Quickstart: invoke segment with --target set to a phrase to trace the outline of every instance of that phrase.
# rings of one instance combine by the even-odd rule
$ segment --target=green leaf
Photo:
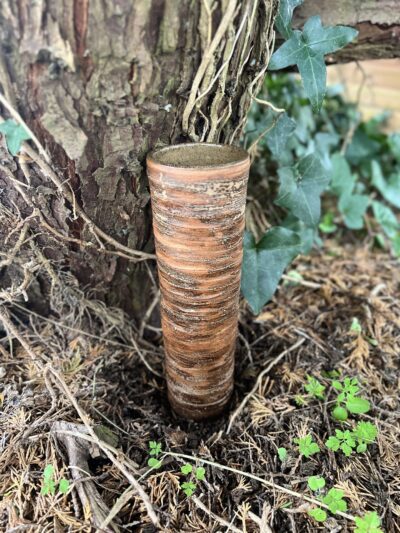
[[[269,65],[269,70],[279,70],[297,64],[306,94],[310,101],[314,110],[319,111],[326,91],[326,68],[323,56],[341,48],[353,40],[358,32],[351,28],[342,26],[330,27],[322,27],[320,16],[314,16],[307,20],[302,33],[297,30],[291,32],[289,38],[272,56]]]
[[[351,332],[360,333],[362,332],[362,327],[357,317],[353,317],[350,329]]]
[[[161,452],[161,444],[155,441],[150,441],[149,443],[150,455],[153,456],[157,457]]]
[[[302,221],[309,227],[317,227],[320,216],[320,195],[325,188],[329,181],[321,164],[318,158],[311,154],[301,159],[296,167],[284,167],[277,170],[280,178],[280,185],[278,195],[275,204],[286,208],[295,216]]]
[[[393,133],[388,136],[388,144],[392,153],[398,162],[400,163],[400,133]]]
[[[295,121],[288,117],[287,113],[281,113],[276,120],[276,123],[272,130],[268,133],[266,137],[266,141],[267,145],[271,151],[275,159],[279,161],[284,150],[287,142],[290,137],[296,128],[296,124]]]
[[[192,496],[196,488],[196,487],[195,483],[191,482],[185,482],[181,484],[181,487],[186,495],[189,497]]]
[[[68,492],[70,484],[68,480],[64,478],[61,478],[59,482],[59,491],[61,494],[65,494]]]
[[[327,234],[333,233],[335,232],[337,228],[336,224],[334,224],[334,213],[332,212],[327,212],[322,218],[321,222],[318,227],[319,227],[320,231]]]
[[[149,458],[147,463],[149,467],[153,468],[154,469],[159,469],[162,465],[162,461],[154,457],[150,457],[152,458]]]
[[[47,480],[48,479],[52,479],[54,475],[54,466],[51,464],[47,464],[43,472],[43,479]]]
[[[197,467],[195,472],[195,476],[197,480],[201,480],[200,481],[205,479],[205,468],[203,467]]]
[[[384,533],[380,527],[381,521],[376,511],[371,512],[367,512],[363,517],[355,517],[356,528],[354,529],[354,533]]]
[[[286,448],[282,447],[281,447],[277,450],[280,461],[283,462],[286,460],[287,456],[287,452]]]
[[[337,438],[333,436],[330,436],[326,442],[325,445],[330,449],[333,451],[335,451],[339,450],[340,444],[340,440]]]
[[[0,133],[4,133],[8,149],[12,156],[16,156],[20,150],[23,141],[27,140],[31,138],[31,136],[24,127],[13,120],[9,119],[4,122],[0,124]]]
[[[328,493],[322,498],[322,502],[328,505],[329,509],[332,513],[336,513],[338,511],[345,512],[347,509],[347,502],[343,499],[344,491],[337,489],[333,488],[328,491]]]
[[[301,455],[305,456],[307,458],[321,451],[317,443],[313,442],[311,434],[306,436],[302,438],[296,438],[295,437],[294,442],[298,444],[299,451]]]
[[[241,286],[243,294],[255,314],[259,314],[264,304],[271,299],[276,289],[283,272],[287,266],[300,251],[300,239],[297,234],[287,229],[279,227],[274,227],[267,231],[260,241],[256,245],[254,237],[251,233],[246,232],[244,238],[244,252],[242,272],[242,282]]]
[[[348,417],[348,412],[344,407],[340,406],[337,406],[333,409],[332,414],[333,418],[339,421],[346,421]]]
[[[353,191],[356,178],[351,172],[350,167],[345,157],[339,153],[334,153],[331,158],[332,168],[331,182],[330,187],[333,193],[339,197],[345,194],[349,194]]]
[[[380,202],[376,201],[372,201],[372,207],[375,219],[380,225],[385,234],[391,239],[395,237],[400,228],[400,225],[395,215],[391,209]]]
[[[400,232],[396,234],[396,236],[391,240],[393,255],[394,253],[395,257],[400,257]]]
[[[364,221],[363,217],[367,209],[369,202],[369,197],[365,195],[356,194],[350,195],[344,194],[340,199],[338,205],[339,210],[343,216],[345,224],[349,229],[360,229],[364,226]]]
[[[358,445],[356,449],[357,453],[364,453],[367,449],[367,445],[366,443],[362,443]]]
[[[324,391],[326,387],[321,384],[317,379],[312,376],[307,375],[307,383],[304,387],[307,392],[313,396],[314,396],[319,399],[323,399],[324,397]]]
[[[362,414],[367,413],[370,409],[370,404],[368,400],[354,396],[349,396],[346,402],[346,407],[351,413],[356,414]]]
[[[325,510],[320,508],[316,508],[308,511],[308,514],[318,522],[324,522],[327,518],[327,514]]]
[[[398,208],[400,208],[400,173],[393,174],[388,180],[384,178],[380,164],[374,159],[371,163],[372,179],[372,183],[379,191],[385,200],[393,205]]]
[[[351,164],[358,165],[362,164],[364,162],[369,160],[380,151],[381,146],[380,143],[375,140],[370,138],[365,132],[361,126],[356,131],[351,142],[346,151],[345,155],[348,160]]]
[[[319,490],[324,487],[326,483],[324,478],[319,476],[313,476],[309,477],[307,482],[310,489],[315,492]]]
[[[358,423],[356,428],[353,433],[355,437],[359,443],[363,443],[370,444],[374,442],[376,438],[378,433],[378,429],[373,423],[367,422],[362,421]]]
[[[191,464],[187,463],[181,467],[181,472],[186,475],[190,474],[191,473],[193,468]]]
[[[279,9],[278,14],[275,20],[275,24],[276,28],[281,35],[286,39],[288,39],[292,33],[291,22],[293,16],[293,12],[295,8],[303,3],[303,0],[280,0],[279,5]]]

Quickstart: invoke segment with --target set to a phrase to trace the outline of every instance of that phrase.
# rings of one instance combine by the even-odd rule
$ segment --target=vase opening
[[[200,169],[205,168],[209,169],[214,167],[218,168],[242,163],[248,160],[248,152],[239,147],[228,145],[205,143],[189,143],[173,145],[154,151],[149,157],[156,163],[167,166],[178,168],[193,168]]]

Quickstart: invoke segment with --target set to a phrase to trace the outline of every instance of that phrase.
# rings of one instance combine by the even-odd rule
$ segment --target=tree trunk
[[[35,190],[29,192],[33,205],[20,207],[27,216],[34,206],[40,208],[47,223],[66,238],[49,237],[46,242],[46,255],[74,273],[82,284],[95,288],[97,295],[140,315],[148,301],[150,279],[146,265],[110,254],[95,252],[94,247],[108,246],[91,227],[90,220],[106,234],[128,248],[153,252],[148,186],[144,165],[146,153],[155,146],[192,140],[234,143],[240,136],[252,98],[259,88],[268,62],[277,0],[205,0],[201,2],[196,0],[40,0],[4,0],[0,7],[0,19],[2,51],[0,62],[1,91],[34,132],[51,157],[52,166],[67,190],[65,199],[50,183],[34,178]],[[0,171],[0,182],[11,191],[14,187],[5,173]],[[11,210],[14,192],[1,199]],[[74,207],[79,205],[88,218],[84,220]],[[38,168],[33,164],[29,170],[32,174]],[[83,247],[79,241],[93,244]]]
[[[252,99],[262,83],[271,50],[277,0],[35,0],[2,0],[0,7],[0,90],[36,135],[50,157],[54,175],[33,161],[29,154],[19,158],[18,165],[2,151],[3,167],[0,171],[1,202],[11,212],[20,211],[23,217],[31,216],[29,226],[44,254],[77,277],[83,285],[95,288],[97,296],[140,316],[147,305],[153,266],[129,250],[153,251],[148,187],[144,166],[145,155],[152,147],[190,140],[236,143],[241,134]],[[327,1],[307,0],[298,17],[322,12],[324,18],[341,17],[345,10],[337,7],[329,16]],[[383,24],[374,14],[381,12],[380,5],[394,3],[387,0],[383,2],[368,2],[368,20],[344,17],[337,22]],[[11,179],[13,175],[26,184],[22,188]],[[8,112],[4,107],[0,109],[1,117],[8,118]],[[342,0],[338,4],[349,7],[353,2]],[[398,17],[396,10],[391,9],[390,17]],[[398,38],[397,28],[391,32]],[[356,46],[351,54],[357,57]],[[347,59],[346,51],[339,56]]]

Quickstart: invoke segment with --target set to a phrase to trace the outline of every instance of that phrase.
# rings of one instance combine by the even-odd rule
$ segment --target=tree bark
[[[90,227],[74,209],[74,200],[102,231],[125,246],[134,249],[153,251],[148,188],[144,165],[145,156],[152,147],[191,140],[233,143],[239,139],[254,92],[258,92],[268,61],[278,0],[219,0],[214,2],[190,0],[69,0],[5,0],[0,7],[0,36],[2,47],[0,66],[1,90],[37,136],[51,157],[53,167],[60,178],[75,195],[71,204],[46,184],[46,194],[39,197],[36,189],[33,193],[33,203],[43,210],[46,221],[69,239],[74,238],[72,245],[54,238],[46,244],[46,255],[59,261],[77,276],[82,284],[96,288],[97,296],[122,306],[130,312],[142,313],[151,282],[145,265],[110,255],[99,254],[76,243],[81,240],[96,243]],[[3,172],[0,179],[10,191],[12,187]],[[12,209],[10,198],[3,194],[2,201]]]
[[[34,209],[40,209],[42,218],[34,216],[28,222],[38,235],[34,238],[45,255],[76,276],[83,285],[95,288],[97,296],[125,308],[128,312],[141,315],[148,304],[151,282],[146,264],[122,257],[126,253],[112,254],[117,248],[103,238],[105,234],[126,248],[153,252],[148,186],[144,166],[145,155],[154,147],[190,140],[236,143],[240,137],[252,99],[262,83],[271,50],[277,0],[87,0],[3,0],[0,5],[0,90],[36,135],[51,157],[51,165],[63,187],[63,195],[31,159],[14,161],[2,152],[3,167],[0,171],[1,203],[13,213],[18,208],[23,217],[31,216]],[[381,30],[385,24],[397,24],[400,14],[390,7],[393,1],[369,2],[341,0],[339,8],[331,9],[331,3],[307,0],[296,17],[299,22],[311,13],[320,13],[327,23],[371,24]],[[9,171],[23,181],[31,180],[28,204],[16,190]],[[398,34],[396,25],[391,31],[394,36],[389,47],[382,47],[382,55],[399,53],[391,47]],[[359,56],[357,45],[337,56],[342,60]],[[376,57],[376,46],[363,47],[362,56]],[[10,118],[7,110],[0,107],[1,117]],[[392,18],[381,19],[382,11],[389,12]],[[351,5],[357,6],[355,18],[351,16]],[[43,231],[46,224],[54,231]]]

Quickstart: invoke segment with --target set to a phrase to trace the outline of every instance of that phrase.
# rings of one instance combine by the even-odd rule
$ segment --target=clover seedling
[[[328,493],[322,498],[322,502],[328,505],[329,510],[334,514],[338,511],[345,512],[347,509],[347,502],[343,499],[344,491],[337,489],[333,488],[328,491]]]
[[[348,417],[348,412],[355,414],[364,414],[370,410],[370,404],[368,400],[357,396],[360,390],[358,382],[356,378],[350,378],[346,377],[343,382],[336,380],[332,381],[332,386],[338,393],[336,400],[337,406],[332,410],[332,415],[336,420],[345,421]]]
[[[43,474],[43,478],[41,492],[42,495],[47,495],[49,494],[54,495],[56,491],[56,483],[54,479],[54,468],[52,464],[50,464],[45,467]],[[64,478],[60,478],[58,485],[58,489],[61,494],[67,494],[70,485],[68,480]]]
[[[307,392],[312,396],[313,396],[318,399],[322,399],[324,398],[324,394],[323,394],[326,387],[321,384],[317,379],[311,376],[307,376],[307,383],[304,387]]]
[[[287,456],[287,452],[286,448],[282,447],[281,447],[277,449],[278,455],[278,456],[281,462],[284,462],[286,460]]]
[[[309,435],[306,436],[302,438],[295,438],[294,441],[298,445],[299,453],[307,458],[321,451],[317,443],[313,441],[312,437],[313,436]]]
[[[324,487],[326,483],[324,478],[319,476],[313,476],[309,477],[307,482],[310,489],[314,492],[318,491]]]
[[[330,436],[326,442],[326,446],[333,451],[342,450],[347,457],[350,456],[353,450],[356,446],[356,441],[354,437],[353,433],[348,430],[345,431],[337,430],[335,432],[336,436]]]
[[[380,527],[381,523],[380,519],[377,513],[375,512],[367,512],[364,517],[356,517],[355,519],[356,527],[353,533],[384,533]]]
[[[189,463],[185,463],[181,468],[181,472],[185,475],[189,475],[194,473],[196,480],[200,481],[205,479],[205,471],[204,467],[197,467],[193,473],[193,466]],[[192,481],[186,481],[181,484],[181,488],[188,497],[192,496],[196,488],[196,483]]]
[[[149,454],[151,457],[149,458],[147,463],[149,467],[153,469],[157,469],[161,467],[162,465],[162,460],[158,459],[158,457],[162,450],[161,444],[155,441],[150,441],[149,444]]]
[[[181,485],[181,487],[186,495],[189,497],[192,496],[196,488],[196,484],[192,482],[188,481],[190,482],[183,482]]]
[[[361,421],[357,425],[356,429],[354,430],[353,434],[356,439],[358,443],[357,450],[358,453],[362,453],[366,451],[367,445],[373,443],[377,437],[378,431],[377,427],[373,424],[369,422],[365,422]]]
[[[308,511],[308,514],[318,522],[324,522],[327,518],[327,514],[325,510],[320,508],[316,508]]]

